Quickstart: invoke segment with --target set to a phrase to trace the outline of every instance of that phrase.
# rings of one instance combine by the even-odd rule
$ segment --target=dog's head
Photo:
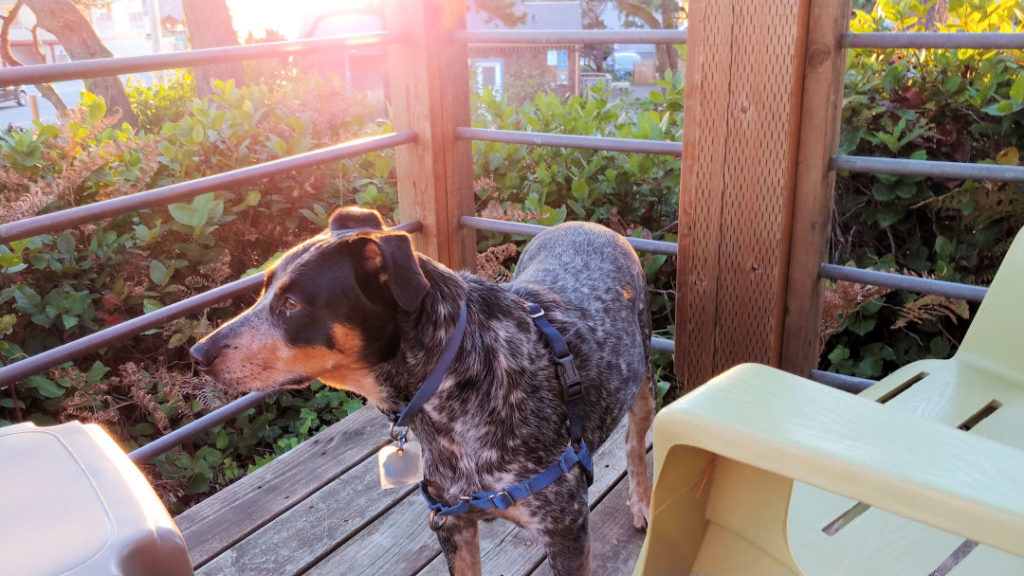
[[[382,392],[370,373],[370,367],[395,355],[398,344],[395,315],[417,310],[428,288],[408,233],[387,231],[378,213],[356,208],[342,208],[332,213],[329,230],[289,250],[266,274],[263,290],[256,304],[194,345],[190,351],[197,366],[228,390],[253,391],[302,386],[316,378],[333,387],[353,391],[380,405]]]

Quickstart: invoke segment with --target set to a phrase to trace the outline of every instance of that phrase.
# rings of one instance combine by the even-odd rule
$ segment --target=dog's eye
[[[300,308],[300,303],[294,298],[290,296],[286,296],[283,301],[282,307],[287,311],[294,311]]]

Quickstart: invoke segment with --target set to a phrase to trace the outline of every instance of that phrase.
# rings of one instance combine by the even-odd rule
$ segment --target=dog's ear
[[[361,272],[382,284],[387,284],[398,305],[405,311],[413,311],[417,309],[429,286],[420,266],[409,235],[403,232],[367,236],[358,248],[361,258]]]
[[[378,212],[353,206],[349,206],[336,209],[331,215],[329,221],[329,230],[333,233],[337,233],[348,230],[384,230],[384,223],[382,218]]]

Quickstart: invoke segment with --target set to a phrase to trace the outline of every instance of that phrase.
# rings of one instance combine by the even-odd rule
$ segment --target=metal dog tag
[[[422,448],[417,441],[409,440],[400,445],[392,444],[381,448],[378,453],[378,465],[381,488],[384,489],[404,486],[418,482],[423,478]]]

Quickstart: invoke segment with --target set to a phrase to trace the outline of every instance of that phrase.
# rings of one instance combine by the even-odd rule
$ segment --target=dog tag
[[[418,442],[411,440],[406,442],[401,446],[393,444],[382,447],[378,453],[378,464],[381,489],[406,486],[420,481],[423,476],[422,449]]]

